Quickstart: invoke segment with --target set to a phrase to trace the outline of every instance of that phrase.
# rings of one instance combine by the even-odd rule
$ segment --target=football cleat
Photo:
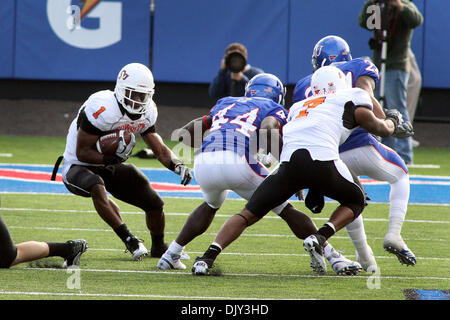
[[[153,258],[161,258],[164,253],[168,250],[168,246],[166,243],[162,243],[164,244],[156,245],[152,244],[150,255]]]
[[[82,239],[77,239],[79,240],[70,240],[66,242],[67,244],[71,245],[72,249],[71,253],[65,260],[62,267],[65,268],[69,268],[78,267],[79,265],[81,256],[87,249],[88,248],[86,240]]]
[[[202,275],[208,275],[209,273],[209,268],[210,270],[213,266],[213,262],[211,259],[207,259],[199,257],[197,257],[193,266],[191,270],[193,275],[201,276]]]
[[[186,269],[186,266],[180,261],[181,255],[172,253],[173,252],[167,251],[162,255],[162,256],[158,262],[157,264],[157,268],[160,269],[175,269],[182,270]]]
[[[358,262],[352,261],[343,256],[342,254],[337,251],[333,249],[331,255],[328,259],[328,260],[336,274],[345,276],[346,275],[350,276],[358,274],[358,272],[362,270],[362,266]]]
[[[370,246],[366,246],[366,248],[360,251],[356,250],[355,255],[356,255],[356,259],[360,264],[365,271],[367,272],[374,273],[377,271],[378,267],[372,250]]]
[[[190,256],[183,250],[181,253],[180,258],[180,260],[190,260]]]
[[[383,246],[386,251],[395,255],[396,255],[400,263],[409,266],[414,266],[416,263],[416,258],[412,251],[407,247],[400,235],[393,234],[387,233],[384,239]]]
[[[138,261],[148,254],[148,252],[147,248],[143,245],[143,241],[133,236],[127,238],[126,245],[126,251],[129,251],[132,255],[132,260],[134,261]]]
[[[311,261],[310,265],[314,272],[320,275],[326,274],[326,265],[323,250],[323,245],[319,242],[325,242],[323,241],[319,241],[318,237],[322,237],[319,235],[311,235],[304,240],[303,246],[306,251],[310,254]]]

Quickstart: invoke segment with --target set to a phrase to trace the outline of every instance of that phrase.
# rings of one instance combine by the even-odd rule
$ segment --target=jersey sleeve
[[[358,78],[362,76],[368,76],[374,80],[376,85],[378,83],[379,79],[379,73],[378,69],[371,61],[360,58],[355,58],[357,59],[351,60],[351,62],[352,72],[354,76],[354,81]],[[353,84],[354,87],[354,82]]]
[[[148,123],[144,129],[144,131],[150,127],[154,126],[156,123],[158,115],[158,112],[157,107],[154,101],[152,100],[148,108],[148,110],[146,114],[146,119]]]
[[[140,129],[139,127],[138,132],[142,135],[140,136],[144,136],[149,133],[155,133],[156,129],[155,125],[157,120],[158,113],[156,105],[154,101],[152,100],[145,114],[145,121],[142,123],[144,124]]]
[[[310,83],[311,77],[310,75],[306,77],[305,77],[298,81],[294,89],[293,100],[293,102],[297,102],[303,100],[309,96],[310,87]]]
[[[364,90],[359,88],[353,88],[352,91],[351,99],[353,103],[357,106],[363,106],[368,108],[372,110],[373,108],[372,102],[370,97],[368,93]]]
[[[289,112],[287,118],[287,122],[291,121],[296,114],[298,110],[298,109],[301,105],[301,103],[297,102],[290,107]]]
[[[283,107],[279,105],[271,111],[268,115],[269,116],[273,116],[279,123],[281,128],[283,126],[287,123],[287,117],[288,113],[286,109]]]
[[[92,126],[103,132],[110,131],[114,123],[115,113],[114,106],[111,106],[109,102],[105,100],[101,99],[93,99],[88,101],[84,109],[85,114],[86,118]]]

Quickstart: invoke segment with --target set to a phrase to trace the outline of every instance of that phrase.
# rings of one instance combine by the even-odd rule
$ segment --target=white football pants
[[[220,208],[227,196],[228,190],[232,190],[244,199],[249,200],[257,188],[270,172],[260,163],[256,163],[251,166],[244,155],[240,155],[228,150],[224,151],[205,152],[197,155],[194,160],[194,170],[195,178],[199,184],[206,203],[211,207],[215,209]],[[289,202],[286,202],[271,210],[277,214],[279,214]]]
[[[364,175],[379,181],[387,181],[390,185],[390,196],[389,227],[388,232],[392,232],[400,235],[401,229],[406,213],[410,192],[409,175],[404,169],[393,161],[389,161],[373,145],[368,145],[340,153],[340,157],[350,170],[357,176]],[[362,215],[346,226],[346,229],[350,237],[356,248],[360,247],[363,248],[367,243],[363,222]],[[393,152],[392,156],[400,158],[394,151],[383,145],[384,152]]]

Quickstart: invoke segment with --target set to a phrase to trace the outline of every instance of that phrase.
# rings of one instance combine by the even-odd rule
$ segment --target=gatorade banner
[[[138,62],[149,65],[150,9],[150,0],[121,1],[117,0],[17,0],[16,17],[16,43],[15,78],[24,78],[62,80],[102,80],[109,81],[114,80],[122,66],[131,62]]]

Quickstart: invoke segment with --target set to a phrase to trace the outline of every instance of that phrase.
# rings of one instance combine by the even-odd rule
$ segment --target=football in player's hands
[[[115,155],[117,149],[119,144],[120,136],[120,130],[118,130],[104,135],[99,138],[96,143],[97,151],[100,153],[107,155]],[[131,135],[133,134],[127,131],[123,131],[124,142],[128,145],[132,139]]]

